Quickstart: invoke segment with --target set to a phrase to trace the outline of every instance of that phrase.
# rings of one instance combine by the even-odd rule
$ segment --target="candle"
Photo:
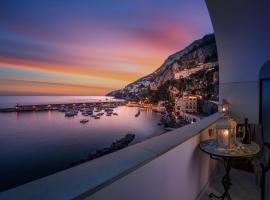
[[[231,125],[229,121],[228,117],[223,117],[225,118],[220,119],[217,124],[216,126],[217,136],[217,142],[219,147],[227,149],[230,148],[231,142]]]
[[[223,130],[222,138],[223,136],[222,140],[223,138],[223,145],[224,147],[228,147],[229,143],[229,131],[227,130]]]

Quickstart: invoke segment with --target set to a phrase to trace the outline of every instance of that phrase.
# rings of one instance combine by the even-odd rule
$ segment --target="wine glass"
[[[245,136],[245,134],[244,127],[242,126],[240,126],[237,131],[236,138],[237,144],[238,146],[242,146],[243,140]]]

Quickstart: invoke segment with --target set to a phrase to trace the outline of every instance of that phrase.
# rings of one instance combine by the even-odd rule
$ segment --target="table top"
[[[254,142],[253,142],[250,144],[243,144],[240,146],[234,149],[226,149],[217,147],[215,138],[210,140],[202,141],[199,146],[200,146],[200,149],[206,153],[216,156],[221,157],[243,157],[252,157],[259,153],[260,152],[260,148],[259,145]]]

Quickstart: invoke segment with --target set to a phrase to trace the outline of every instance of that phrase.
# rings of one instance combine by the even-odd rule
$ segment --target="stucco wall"
[[[270,58],[270,0],[261,0],[257,1],[251,0],[206,0],[216,38],[217,43],[220,71],[220,101],[224,98],[230,102],[233,116],[239,121],[243,121],[244,117],[248,117],[252,123],[258,123],[259,117],[259,74],[261,66]]]
[[[208,129],[205,129],[202,133],[191,138],[185,142],[157,158],[130,174],[118,180],[110,185],[88,197],[87,200],[121,199],[138,200],[180,200],[195,200],[206,185],[210,176],[215,172],[215,162],[206,154],[201,151],[198,147],[199,142],[209,138],[208,133]],[[214,129],[215,125],[212,125],[210,128]]]

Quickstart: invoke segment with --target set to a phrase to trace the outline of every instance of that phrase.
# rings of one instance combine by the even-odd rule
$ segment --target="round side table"
[[[208,195],[210,198],[215,197],[215,198],[224,200],[226,198],[229,200],[231,200],[230,193],[229,195],[229,190],[232,184],[231,182],[230,173],[231,168],[235,161],[240,159],[254,157],[260,152],[260,148],[259,145],[254,142],[250,144],[243,144],[242,146],[235,149],[228,149],[218,148],[216,144],[216,141],[212,139],[213,140],[209,140],[203,141],[199,144],[200,149],[204,152],[210,155],[210,158],[216,160],[221,161],[224,166],[225,170],[225,174],[222,179],[222,183],[224,188],[224,192],[222,195],[218,196],[212,193]]]

